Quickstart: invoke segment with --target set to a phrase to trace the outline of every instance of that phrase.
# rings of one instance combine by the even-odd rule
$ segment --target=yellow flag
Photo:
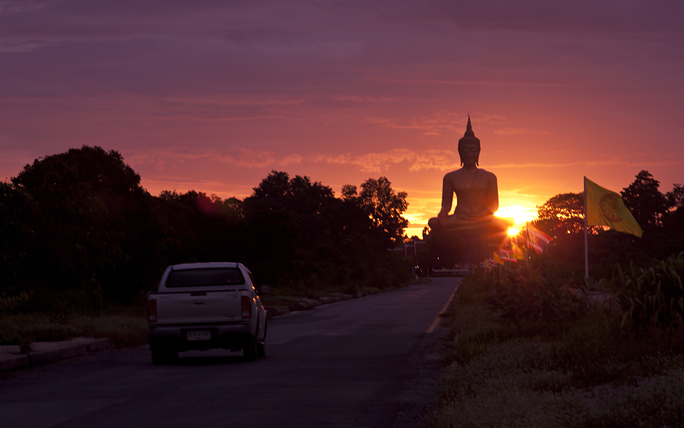
[[[591,181],[585,177],[585,188],[587,225],[591,226],[600,225],[605,225],[617,231],[632,234],[638,237],[642,237],[642,230],[627,207],[624,204],[622,197],[617,193],[604,188]]]
[[[495,251],[493,254],[493,259],[495,263],[500,264],[501,262],[499,255]]]
[[[511,243],[511,257],[520,260],[524,260],[524,254],[522,248],[521,248],[517,245],[513,243]]]

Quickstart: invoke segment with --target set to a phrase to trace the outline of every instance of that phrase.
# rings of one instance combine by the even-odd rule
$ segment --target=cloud
[[[4,0],[0,2],[0,15],[5,14],[13,13],[30,12],[38,10],[47,7],[45,3],[41,1],[23,0]]]
[[[203,117],[198,115],[197,116],[191,115],[164,115],[166,116],[154,117],[148,117],[147,120],[164,121],[181,121],[214,122],[246,121],[268,119],[281,119],[285,117],[281,115],[258,115],[236,116]]]
[[[371,103],[390,102],[394,100],[389,97],[362,96],[338,95],[328,95],[328,97],[336,101],[345,102]]]
[[[283,166],[291,164],[298,164],[302,162],[303,158],[301,155],[297,154],[293,154],[293,155],[286,156],[279,161],[278,163]]]
[[[170,102],[190,104],[224,105],[237,106],[281,106],[286,105],[301,104],[304,102],[304,98],[277,100],[273,99],[265,100],[235,99],[226,97],[225,99],[221,98],[201,97],[167,97],[163,100]]]
[[[405,79],[382,77],[369,77],[368,80],[396,83],[425,84],[446,85],[479,86],[519,86],[542,87],[559,87],[578,86],[564,82],[549,82],[529,81],[503,80],[489,80],[485,79],[481,80],[454,80],[432,79]]]
[[[126,155],[126,160],[133,165],[149,164],[154,165],[157,171],[162,171],[179,163],[186,163],[196,161],[221,163],[249,169],[270,168],[277,166],[285,166],[293,164],[299,164],[305,161],[304,157],[296,153],[278,157],[275,152],[267,150],[255,150],[239,147],[223,151],[215,150],[201,152],[157,151],[149,150],[142,152],[134,152]]]
[[[572,2],[550,2],[546,0],[522,0],[511,2],[496,0],[467,0],[455,2],[445,0],[437,2],[436,9],[443,15],[444,19],[451,20],[459,28],[478,30],[507,30],[529,32],[591,32],[632,34],[641,33],[661,34],[674,33],[682,34],[681,18],[684,12],[684,3],[675,1],[640,1],[606,0],[599,2],[587,0],[580,0]]]
[[[539,135],[543,134],[545,135],[549,135],[552,133],[547,132],[528,129],[522,128],[510,127],[502,128],[494,130],[494,134],[499,135]]]
[[[403,163],[410,163],[409,170],[413,172],[432,169],[439,170],[445,170],[452,169],[459,164],[454,162],[454,153],[447,150],[434,150],[416,151],[404,148],[397,148],[387,152],[375,153],[370,153],[359,155],[318,155],[312,158],[313,161],[323,161],[330,164],[334,164],[355,165],[365,172],[382,172],[392,165]]]
[[[430,136],[439,136],[447,133],[462,132],[465,128],[464,114],[444,111],[443,111],[434,113],[429,116],[422,116],[409,118],[379,117],[368,117],[364,118],[364,123],[374,124],[383,127],[402,130],[407,129],[412,129],[420,131],[423,135]]]
[[[35,40],[25,40],[18,38],[14,39],[10,38],[8,39],[0,40],[0,53],[16,53],[29,52],[41,48],[53,45],[55,43],[37,41]]]
[[[266,150],[261,151],[244,148],[235,148],[222,152],[214,150],[203,152],[189,152],[159,151],[147,150],[143,152],[133,152],[125,157],[133,165],[150,164],[154,165],[160,170],[164,170],[166,166],[193,161],[210,161],[228,164],[245,168],[262,168],[274,165],[279,163],[284,165],[299,162],[298,155],[291,155],[284,158],[279,162],[277,161],[274,153]]]
[[[547,169],[552,168],[601,167],[616,166],[642,168],[640,169],[657,166],[663,166],[682,165],[682,160],[678,159],[674,159],[675,155],[670,160],[662,161],[648,161],[643,158],[631,161],[618,158],[567,162],[554,163],[550,162],[509,163],[493,165],[489,168],[504,169],[510,168],[514,169],[543,168]]]

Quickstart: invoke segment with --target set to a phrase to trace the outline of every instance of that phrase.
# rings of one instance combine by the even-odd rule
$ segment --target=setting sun
[[[512,219],[516,225],[522,224],[528,221],[534,220],[538,216],[535,208],[526,207],[519,205],[513,205],[511,206],[501,207],[495,214],[495,216],[508,219]]]
[[[515,227],[514,227],[507,229],[507,234],[512,237],[517,235],[520,231],[520,229]]]

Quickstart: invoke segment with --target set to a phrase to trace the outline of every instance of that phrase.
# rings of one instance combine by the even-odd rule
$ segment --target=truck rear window
[[[172,271],[167,278],[166,284],[166,288],[181,287],[216,286],[240,284],[244,284],[245,280],[239,268],[208,268],[206,269],[195,269]]]

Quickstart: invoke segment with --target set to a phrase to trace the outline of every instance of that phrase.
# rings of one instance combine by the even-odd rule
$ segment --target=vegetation
[[[531,253],[530,267],[507,266],[503,278],[488,277],[481,271],[464,279],[449,313],[448,321],[450,329],[445,348],[445,368],[437,396],[438,406],[432,415],[431,427],[555,426],[564,427],[684,427],[684,324],[684,191],[681,184],[674,184],[672,192],[660,193],[660,184],[648,171],[641,171],[633,182],[621,192],[624,201],[644,231],[642,238],[594,226],[587,232],[591,279],[584,278],[584,198],[582,193],[565,193],[554,196],[539,207],[535,226],[554,237],[542,255]],[[451,265],[465,259],[464,243],[429,234],[427,250],[417,256],[427,265],[441,260]]]
[[[624,271],[618,264],[615,274],[609,284],[615,293],[615,301],[620,307],[623,313],[622,326],[629,320],[633,329],[641,330],[658,327],[663,328],[678,328],[683,324],[684,308],[684,251],[676,257],[673,256],[663,261],[654,261],[650,268],[637,268],[631,264],[629,271]]]
[[[583,193],[566,193],[556,195],[537,208],[538,216],[539,220],[535,224],[545,230],[552,236],[556,236],[582,232],[584,225],[583,202]]]
[[[626,267],[631,263],[640,268],[647,268],[652,258],[663,259],[684,250],[684,189],[681,184],[674,184],[672,190],[664,194],[660,192],[660,183],[646,170],[637,173],[635,181],[621,191],[624,202],[644,231],[642,238],[608,229],[601,226],[590,226],[588,232],[589,266],[590,277],[597,279],[611,279],[615,263]],[[547,270],[553,270],[555,276],[567,278],[575,282],[584,281],[584,194],[580,193],[562,193],[552,197],[537,207],[538,217],[532,224],[553,238],[543,255],[531,254],[532,258],[541,259]],[[470,239],[462,234],[455,236],[424,231],[426,246],[414,259],[423,268],[450,268],[457,264],[466,263],[477,264],[497,250],[505,241],[506,237],[493,235],[483,238]],[[517,236],[516,243],[523,247],[526,245],[524,236]]]
[[[388,178],[370,179],[360,185],[360,192],[352,185],[345,185],[342,198],[336,198],[331,188],[306,177],[291,177],[285,172],[273,171],[255,187],[252,195],[242,200],[235,198],[224,199],[193,190],[183,193],[165,190],[156,198],[141,187],[139,175],[128,166],[118,152],[85,146],[64,153],[37,159],[9,181],[0,184],[0,300],[21,302],[11,311],[0,306],[0,317],[29,313],[45,314],[48,318],[60,312],[90,316],[102,315],[115,304],[143,306],[147,293],[154,289],[166,265],[187,262],[240,261],[252,270],[257,283],[292,292],[338,291],[352,294],[363,288],[385,289],[398,286],[412,278],[410,264],[392,253],[391,247],[402,240],[407,221],[401,216],[407,207],[405,192],[394,193]],[[16,335],[6,323],[0,340],[11,341]]]
[[[681,184],[673,184],[673,190],[664,194],[660,192],[660,183],[647,171],[641,171],[635,176],[635,181],[621,191],[624,202],[644,231],[642,238],[594,226],[589,229],[589,269],[591,277],[598,279],[611,279],[614,265],[628,266],[632,264],[640,268],[648,268],[653,258],[661,260],[684,250],[684,190]],[[538,219],[533,223],[554,238],[541,258],[555,269],[557,275],[578,280],[584,276],[583,198],[583,193],[567,193],[554,196],[538,207]]]
[[[16,297],[7,297],[0,299],[0,344],[19,345],[25,351],[30,350],[30,345],[34,342],[67,340],[76,337],[108,337],[114,346],[134,346],[146,344],[148,339],[148,330],[145,306],[141,304],[135,305],[122,305],[108,304],[97,314],[82,309],[74,304],[78,299],[66,292],[58,293],[41,293],[30,297],[26,294]]]
[[[634,275],[618,272],[610,285],[620,287],[621,293],[608,300],[607,289],[589,290],[555,276],[544,270],[514,272],[499,282],[479,275],[469,276],[463,280],[450,314],[445,369],[438,392],[438,409],[432,414],[431,427],[492,426],[622,427],[627,426],[656,427],[680,427],[684,418],[684,328],[681,324],[682,306],[657,303],[641,306],[641,300],[657,302],[679,301],[684,295],[679,286],[660,294],[667,284],[680,284],[684,271],[684,254],[661,262],[654,262],[653,270],[634,270]],[[624,314],[637,322],[623,323]],[[665,308],[672,311],[662,315]]]

